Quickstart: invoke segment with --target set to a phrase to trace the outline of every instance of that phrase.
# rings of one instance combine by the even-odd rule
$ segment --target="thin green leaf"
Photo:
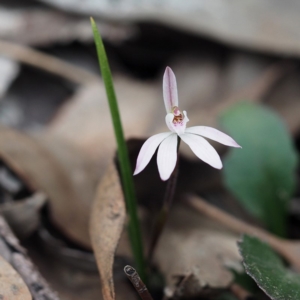
[[[257,238],[245,235],[239,245],[239,249],[243,259],[243,263],[247,274],[251,276],[262,290],[273,300],[293,300],[300,299],[300,275],[292,272],[285,267],[281,259],[271,248],[271,247],[261,241]]]
[[[236,151],[233,149],[224,161],[224,172],[225,182],[227,186],[248,211],[265,223],[270,230],[279,235],[285,235],[286,227],[287,206],[295,187],[295,172],[297,164],[297,157],[296,152],[292,144],[292,140],[283,123],[279,117],[273,112],[265,107],[254,104],[243,102],[233,107],[222,116],[221,121],[224,128],[243,147],[242,151]]]
[[[137,214],[137,205],[133,181],[132,177],[133,177],[128,154],[127,146],[125,141],[120,117],[117,100],[114,88],[113,81],[105,49],[96,24],[91,17],[91,23],[93,31],[100,69],[105,86],[108,100],[113,123],[114,131],[117,143],[118,150],[118,154],[125,199],[130,218],[129,225],[129,232],[133,253],[139,274],[145,281],[145,266],[139,221]]]

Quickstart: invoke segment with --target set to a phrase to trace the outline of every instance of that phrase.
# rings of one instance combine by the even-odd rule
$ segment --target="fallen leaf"
[[[103,82],[100,79],[98,83],[83,87],[64,105],[50,125],[48,130],[53,134],[66,140],[80,148],[98,167],[102,175],[108,164],[107,159],[116,148],[115,136],[113,132],[112,123]],[[160,120],[157,116],[161,114],[161,120],[164,125],[164,113],[162,95],[155,84],[145,83],[119,76],[114,76],[114,80],[124,131],[125,137],[143,137],[152,132],[152,127]],[[157,110],[158,105],[163,109]]]
[[[19,72],[19,64],[16,62],[6,58],[2,57],[0,57],[0,102],[2,97],[3,97],[10,86],[10,85],[17,76]]]
[[[300,73],[297,67],[294,72],[293,72],[287,76],[276,85],[265,98],[265,103],[274,109],[283,119],[290,132],[295,136],[299,133],[300,127],[300,117],[299,119],[300,103],[299,99],[300,97],[300,88],[299,83]]]
[[[90,225],[90,232],[92,244],[101,278],[102,288],[102,292],[104,300],[111,300],[115,299],[115,295],[113,279],[113,270],[114,256],[124,225],[126,215],[125,204],[119,177],[115,164],[111,162],[105,174],[102,179],[95,197],[92,210]]]
[[[207,113],[203,111],[208,106],[213,106],[222,100],[216,97],[218,92],[222,74],[222,66],[217,55],[203,51],[204,52],[199,54],[189,53],[183,54],[173,60],[170,64],[176,76],[178,86],[179,102],[181,109],[187,110],[188,116],[197,109],[196,119],[190,120],[187,126],[194,126],[189,123],[194,121],[197,126],[200,119],[203,120],[203,117],[212,117],[211,115],[207,116]]]
[[[1,276],[0,285],[0,299],[7,300],[13,299],[14,300],[31,300],[32,298],[28,288],[21,277],[20,276],[10,264],[0,256],[0,278]]]
[[[70,14],[47,7],[35,6],[33,5],[21,8],[20,7],[14,8],[0,5],[0,38],[19,43],[38,46],[46,46],[51,45],[54,43],[61,43],[65,44],[76,40],[83,42],[92,42],[93,38],[92,30],[91,30],[89,18],[78,15]],[[110,40],[116,42],[120,42],[135,34],[132,26],[122,24],[122,25],[113,24],[106,22],[99,22],[99,26],[104,37],[109,37]]]
[[[233,279],[231,272],[225,268],[230,266],[231,268],[240,269],[240,260],[236,245],[238,237],[217,224],[184,205],[178,205],[172,209],[169,220],[160,238],[154,258],[156,263],[166,279],[167,285],[168,297],[178,295],[182,297],[197,297],[205,294],[208,290],[214,291],[227,288]]]
[[[221,83],[222,86],[219,92],[220,93],[219,97],[225,98],[223,97],[229,98],[240,93],[240,91],[247,89],[254,82],[261,77],[263,73],[267,70],[273,65],[273,61],[269,57],[260,55],[256,53],[249,53],[234,51],[230,53],[226,65],[223,70],[223,79]]]
[[[299,2],[296,0],[286,0],[283,8],[282,1],[258,0],[252,0],[250,4],[236,0],[202,1],[194,1],[184,2],[176,0],[172,0],[161,2],[158,6],[156,0],[142,2],[137,2],[130,0],[123,0],[115,3],[108,0],[104,1],[87,0],[83,2],[80,0],[38,0],[41,2],[49,4],[62,10],[87,15],[100,16],[108,20],[134,22],[155,22],[174,27],[182,31],[186,31],[203,36],[204,35],[227,44],[236,45],[247,48],[279,54],[300,55],[300,39],[297,29],[300,25],[300,21],[297,13],[299,10]]]
[[[94,169],[85,156],[73,146],[55,137],[42,135],[36,136],[32,136],[1,126],[0,129],[0,156],[7,165],[33,190],[41,191],[45,193],[49,199],[50,213],[50,218],[55,225],[59,228],[70,238],[86,247],[90,247],[90,240],[88,234],[88,226],[90,210],[90,206],[93,198],[97,179]]]
[[[34,232],[38,228],[40,224],[40,209],[45,205],[46,201],[46,196],[41,193],[36,193],[27,198],[16,201],[0,204],[0,212],[5,218],[8,223],[16,235],[20,239],[24,239]]]

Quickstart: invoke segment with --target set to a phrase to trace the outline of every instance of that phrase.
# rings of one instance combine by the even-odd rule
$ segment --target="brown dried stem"
[[[62,60],[23,45],[20,45],[2,40],[0,40],[0,54],[9,58],[28,65],[44,70],[47,72],[54,74],[78,84],[89,84],[94,81],[99,80],[99,76],[95,75],[92,73],[81,68],[75,66]]]
[[[177,154],[177,160],[175,168],[168,181],[164,199],[162,208],[159,213],[156,220],[155,221],[153,231],[151,237],[149,249],[148,254],[148,262],[151,263],[155,249],[164,227],[168,218],[171,206],[173,202],[178,176],[178,165],[179,155]],[[177,153],[178,153],[179,148],[180,144],[180,139],[178,136],[178,144]]]
[[[189,205],[201,213],[210,218],[230,229],[234,232],[241,234],[247,234],[255,236],[266,242],[275,250],[280,254],[288,261],[297,269],[300,270],[300,259],[299,255],[300,251],[300,241],[292,241],[280,238],[274,235],[263,229],[250,225],[243,221],[242,221],[215,207],[199,197],[195,196],[190,196],[185,200]]]
[[[34,300],[42,300],[46,299],[51,300],[60,300],[56,293],[51,290],[46,281],[41,275],[27,255],[25,250],[19,243],[18,239],[14,235],[3,217],[0,216],[0,255],[8,261],[15,269],[20,275],[28,287],[32,295]]]

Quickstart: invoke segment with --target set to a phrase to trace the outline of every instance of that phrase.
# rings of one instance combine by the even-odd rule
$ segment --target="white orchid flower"
[[[165,120],[170,132],[160,133],[152,136],[145,141],[139,153],[135,170],[134,175],[140,173],[148,164],[158,147],[157,162],[159,173],[162,180],[167,180],[171,175],[176,165],[177,157],[177,152],[178,136],[189,146],[196,156],[208,164],[215,168],[220,169],[222,168],[222,163],[217,151],[202,137],[205,137],[218,142],[227,146],[241,148],[231,137],[214,128],[203,126],[198,126],[186,128],[186,124],[189,120],[186,111],[181,112],[178,106],[178,98],[176,78],[170,67],[167,67],[163,78],[163,93],[164,101],[167,113]]]

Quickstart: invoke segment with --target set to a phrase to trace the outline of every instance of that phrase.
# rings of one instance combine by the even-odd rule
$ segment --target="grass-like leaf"
[[[91,17],[91,23],[93,31],[100,69],[105,86],[110,109],[118,150],[118,155],[121,173],[121,176],[126,204],[130,218],[129,223],[129,232],[131,243],[133,253],[139,274],[145,281],[145,267],[142,244],[140,228],[137,212],[137,205],[133,181],[132,177],[133,177],[128,154],[127,146],[125,141],[120,117],[117,100],[114,88],[113,81],[105,49],[95,21]]]

